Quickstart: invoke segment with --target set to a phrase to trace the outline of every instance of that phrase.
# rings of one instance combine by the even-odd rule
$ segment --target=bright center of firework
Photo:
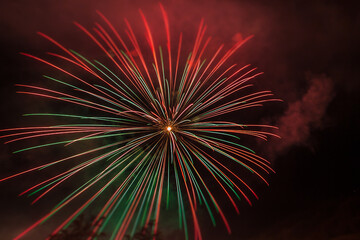
[[[172,127],[171,126],[167,126],[166,129],[169,133],[172,129]]]

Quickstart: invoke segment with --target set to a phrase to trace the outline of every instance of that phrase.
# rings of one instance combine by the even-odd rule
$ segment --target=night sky
[[[207,34],[213,36],[214,41],[230,46],[237,39],[255,35],[234,57],[231,61],[256,66],[264,74],[252,81],[258,89],[270,90],[285,102],[268,104],[257,113],[249,113],[254,122],[279,126],[277,133],[282,139],[270,138],[268,142],[250,141],[257,153],[269,159],[276,174],[267,175],[270,186],[257,182],[252,183],[260,199],[251,207],[244,203],[240,204],[240,215],[235,214],[229,209],[227,213],[233,233],[228,236],[220,220],[217,228],[206,226],[210,221],[205,219],[202,228],[204,239],[332,239],[340,240],[360,239],[360,219],[359,106],[360,101],[358,63],[360,48],[360,17],[356,6],[338,1],[229,1],[204,0],[190,1],[177,1],[173,0],[162,3],[168,12],[172,31],[183,31],[185,35],[193,36],[202,17],[208,28]],[[141,8],[150,21],[159,21],[157,1],[104,0],[52,1],[18,1],[2,0],[0,13],[1,41],[1,105],[1,128],[27,126],[32,119],[20,116],[25,113],[46,111],[53,106],[42,99],[15,93],[19,89],[13,84],[22,83],[38,84],[45,80],[40,75],[53,70],[23,56],[18,52],[26,52],[41,56],[55,47],[35,33],[41,31],[72,48],[88,49],[89,55],[97,54],[88,43],[89,39],[72,24],[77,21],[90,28],[98,18],[96,10],[103,12],[119,30],[124,29],[123,18],[127,17],[135,25],[140,19],[137,9]],[[0,183],[0,239],[11,239],[48,211],[59,200],[58,195],[67,190],[66,185],[32,207],[30,198],[16,196],[41,178],[37,174],[31,174]],[[56,152],[33,151],[22,154],[11,154],[20,146],[16,144],[0,144],[0,178],[37,165],[38,159],[58,157]],[[42,239],[60,222],[55,220],[33,231],[25,239]],[[173,229],[163,229],[164,239],[182,239],[181,234]],[[241,111],[228,117],[240,121],[243,116]],[[34,119],[35,123],[41,123],[40,119]],[[184,41],[184,45],[193,43]]]

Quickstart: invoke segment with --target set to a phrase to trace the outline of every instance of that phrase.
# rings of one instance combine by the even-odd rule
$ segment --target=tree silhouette
[[[150,221],[147,225],[143,226],[140,231],[139,231],[132,237],[128,235],[124,236],[127,237],[124,239],[129,240],[162,240],[161,235],[162,234],[158,231],[155,233],[152,231],[154,223],[153,221]]]
[[[73,221],[66,229],[63,229],[57,233],[49,236],[48,240],[85,240],[89,238],[93,239],[95,238],[99,240],[105,239],[106,235],[105,233],[94,233],[93,231],[94,227],[99,226],[101,223],[103,219],[101,219],[97,220],[94,225],[93,222],[94,218],[86,219],[85,219],[84,215],[81,215]]]
[[[84,215],[81,215],[73,221],[67,228],[63,229],[57,233],[49,236],[46,240],[86,240],[90,237],[91,239],[102,240],[106,239],[106,233],[94,233],[93,231],[94,227],[101,225],[103,219],[97,220],[93,225],[94,217],[86,219]],[[135,236],[126,235],[124,240],[162,240],[161,234],[158,230],[157,233],[153,233],[152,228],[153,230],[154,222],[150,221],[147,225],[143,226],[138,232],[133,235]]]

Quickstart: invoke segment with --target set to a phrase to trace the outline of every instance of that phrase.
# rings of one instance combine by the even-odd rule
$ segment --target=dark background
[[[254,206],[240,205],[240,216],[228,212],[233,234],[228,236],[221,224],[215,228],[203,226],[204,239],[360,239],[360,227],[359,134],[359,77],[358,70],[359,46],[359,17],[357,7],[349,1],[285,1],[168,1],[163,4],[169,15],[172,31],[194,32],[202,17],[208,27],[208,34],[214,36],[214,41],[230,44],[236,39],[254,34],[254,38],[242,48],[235,57],[235,61],[253,64],[266,73],[253,82],[260,88],[272,90],[285,103],[269,104],[258,117],[261,123],[277,124],[282,140],[270,139],[266,144],[259,142],[255,148],[263,156],[269,158],[276,173],[269,176],[270,187],[256,186],[260,200],[254,202]],[[133,22],[139,20],[138,8],[142,9],[149,19],[159,19],[157,1],[14,1],[2,0],[0,13],[1,45],[1,93],[0,97],[1,129],[28,125],[27,119],[21,118],[21,114],[46,109],[49,105],[36,98],[16,94],[16,83],[35,83],[44,81],[40,76],[49,69],[17,53],[25,51],[39,56],[53,47],[36,34],[37,30],[45,32],[63,43],[75,47],[85,45],[88,40],[71,22],[75,20],[87,26],[99,20],[94,10],[99,9],[117,26],[123,27],[123,18],[127,17]],[[30,207],[30,200],[16,195],[36,180],[36,175],[0,183],[1,196],[0,205],[0,239],[10,239],[45,213],[54,202],[51,196],[46,200]],[[16,144],[0,146],[0,178],[32,166],[37,158],[50,157],[50,152],[30,153],[20,156],[10,154],[16,148]],[[38,239],[49,233],[54,225],[50,223],[23,239]],[[177,231],[162,229],[166,237],[176,239]]]

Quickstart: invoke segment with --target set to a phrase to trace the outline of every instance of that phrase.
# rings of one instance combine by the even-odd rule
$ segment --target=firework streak
[[[201,20],[193,47],[185,49],[182,35],[171,38],[167,14],[160,5],[165,30],[166,48],[155,47],[154,36],[144,14],[140,11],[141,18],[145,28],[146,44],[142,44],[127,20],[126,38],[120,35],[109,20],[102,14],[98,13],[104,24],[96,24],[92,32],[75,23],[101,50],[108,64],[95,60],[89,60],[79,53],[69,49],[44,33],[38,33],[58,47],[63,53],[49,53],[51,59],[64,62],[67,68],[27,53],[21,53],[54,69],[57,77],[43,76],[56,87],[48,88],[30,85],[19,85],[22,93],[63,102],[91,114],[36,113],[27,115],[66,119],[77,123],[61,125],[4,129],[1,138],[8,139],[6,143],[35,139],[48,139],[44,144],[27,147],[16,152],[20,152],[53,146],[85,145],[75,154],[13,175],[0,180],[4,181],[23,174],[35,171],[43,171],[49,168],[62,169],[61,173],[42,181],[20,194],[37,195],[33,204],[65,182],[94,167],[98,170],[76,188],[48,213],[15,238],[20,238],[77,199],[83,201],[79,206],[53,233],[59,232],[96,202],[100,202],[93,228],[94,234],[112,228],[110,239],[122,239],[127,235],[132,235],[142,226],[150,225],[157,234],[161,206],[168,206],[173,203],[178,207],[178,222],[188,240],[190,230],[196,239],[202,239],[197,211],[199,205],[203,205],[214,225],[217,218],[225,224],[227,231],[231,233],[229,223],[216,197],[220,194],[226,197],[224,204],[231,204],[238,214],[238,201],[243,198],[251,205],[250,199],[258,197],[239,174],[245,170],[267,183],[263,175],[273,171],[269,166],[269,162],[246,147],[239,144],[239,136],[248,135],[267,140],[268,135],[277,136],[270,132],[261,130],[275,128],[267,125],[243,124],[223,120],[224,115],[236,111],[261,106],[268,101],[281,101],[273,97],[270,91],[249,92],[251,85],[249,81],[260,74],[248,65],[242,67],[227,64],[228,60],[250,37],[236,43],[225,52],[223,44],[212,52],[208,49],[210,38],[205,38],[206,27]],[[95,141],[103,143],[95,147],[87,143]],[[172,188],[176,197],[169,202]],[[89,192],[93,195],[87,198],[82,197]],[[61,137],[62,141],[50,139]],[[187,222],[193,223],[191,229]],[[205,56],[212,56],[206,61]]]

